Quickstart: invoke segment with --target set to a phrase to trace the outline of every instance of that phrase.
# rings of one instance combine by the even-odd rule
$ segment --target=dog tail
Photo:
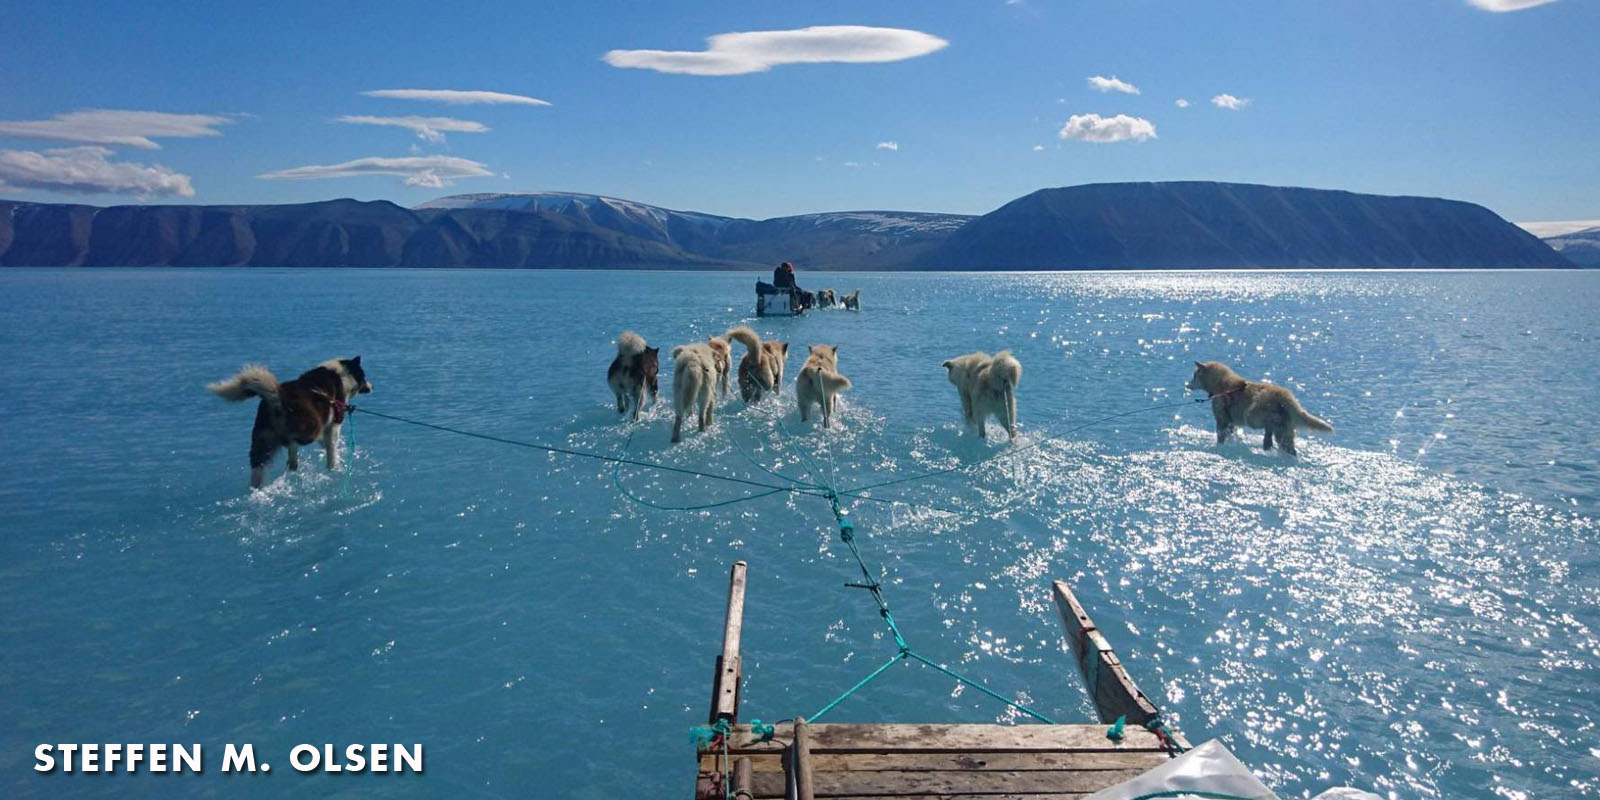
[[[228,379],[208,384],[207,389],[223,399],[234,402],[242,401],[252,397],[258,397],[268,404],[275,406],[280,405],[279,392],[279,382],[271,372],[261,365],[246,365],[234,376]]]
[[[758,336],[753,330],[746,326],[738,326],[725,333],[726,337],[732,340],[739,342],[751,351],[758,351],[761,347],[761,342]]]
[[[834,393],[853,387],[849,379],[841,374],[814,365],[805,369],[802,373],[802,379],[808,381],[819,394]]]
[[[631,357],[644,352],[646,348],[646,342],[643,337],[632,331],[625,331],[617,338],[616,343],[618,355],[622,357]]]
[[[995,383],[995,387],[1003,392],[1012,392],[1018,386],[1022,372],[1022,367],[1019,361],[1008,351],[1001,351],[994,356],[989,365],[990,380]]]
[[[1332,433],[1336,430],[1332,425],[1304,410],[1297,401],[1290,399],[1289,404],[1289,412],[1297,427],[1327,433]]]

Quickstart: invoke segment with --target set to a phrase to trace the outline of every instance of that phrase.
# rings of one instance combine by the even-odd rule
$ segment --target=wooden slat
[[[882,752],[966,753],[985,752],[1164,751],[1158,737],[1145,729],[1129,726],[1121,743],[1109,741],[1104,725],[1023,725],[1007,726],[987,724],[824,724],[810,725],[811,753]],[[763,742],[750,735],[748,725],[736,726],[730,750],[739,755],[781,751],[792,738],[792,724],[777,725],[774,740]]]
[[[731,787],[736,798],[741,796],[740,792],[753,793],[754,788],[753,779],[753,765],[750,758],[746,757],[735,760],[731,783]]]
[[[1169,757],[1161,751],[1124,751],[1109,750],[1069,752],[1023,752],[924,753],[910,752],[863,753],[812,753],[813,770],[821,772],[858,771],[1002,771],[1069,770],[1092,771],[1133,769],[1145,770],[1164,764]],[[782,755],[775,753],[761,753],[739,757],[738,762],[747,762],[753,772],[783,772]],[[721,754],[706,754],[701,757],[700,771],[711,772],[719,768]]]
[[[731,567],[722,651],[717,659],[709,721],[713,725],[720,720],[737,721],[741,679],[742,675],[740,649],[747,569],[746,561],[737,561]]]
[[[790,747],[790,766],[793,772],[792,779],[787,779],[779,790],[783,792],[790,783],[794,786],[794,800],[815,800],[815,783],[810,750],[810,727],[803,718],[797,718],[793,728],[793,740]],[[757,783],[757,792],[759,797],[760,787]]]
[[[1063,581],[1053,581],[1052,593],[1066,630],[1068,641],[1078,665],[1080,673],[1100,720],[1109,723],[1125,715],[1130,727],[1143,725],[1158,716],[1158,709],[1136,686],[1104,636],[1096,627],[1069,587]]]
[[[1140,770],[1112,771],[965,771],[943,772],[817,772],[814,776],[814,794],[800,794],[800,800],[846,796],[881,796],[975,794],[1015,794],[1093,792],[1116,784],[1141,774]],[[753,777],[754,793],[757,798],[783,796],[785,783],[781,773],[756,773]]]

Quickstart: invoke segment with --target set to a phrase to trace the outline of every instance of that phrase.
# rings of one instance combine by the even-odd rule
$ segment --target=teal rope
[[[759,469],[771,475],[785,480],[795,484],[816,488],[822,488],[817,484],[800,480],[789,475],[781,473],[767,467],[752,455],[743,445],[734,431],[730,427],[729,438],[735,448],[744,458]]]
[[[1016,710],[1033,717],[1047,724],[1056,724],[1052,719],[1022,704],[1012,701],[988,688],[971,680],[960,674],[933,662],[913,651],[909,651],[906,655],[988,695],[993,698]]]
[[[622,482],[620,472],[624,462],[618,461],[613,464],[612,484],[619,493],[636,504],[659,510],[684,511],[701,510],[723,507],[796,490],[782,487],[726,500],[702,504],[688,505],[673,505],[658,503],[644,498],[631,491]],[[624,445],[623,451],[627,452],[631,446],[633,436],[631,432]]]
[[[886,671],[889,667],[907,657],[907,653],[902,651],[897,653],[867,676],[828,703],[814,714],[807,718],[809,722],[814,722]]]
[[[342,471],[341,488],[341,498],[347,500],[350,495],[350,474],[353,468],[355,453],[355,438],[353,421],[354,417],[353,411],[355,407],[347,407],[344,423],[346,437],[347,457]]]

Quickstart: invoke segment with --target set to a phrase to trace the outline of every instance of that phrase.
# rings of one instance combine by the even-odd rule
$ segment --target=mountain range
[[[867,211],[820,213],[756,220],[675,210],[599,195],[549,192],[452,195],[410,209],[385,201],[336,200],[288,205],[136,205],[105,207],[0,200],[0,266],[490,267],[495,268],[743,268],[792,261],[804,269],[1093,269],[1361,267],[1571,267],[1571,260],[1482,206],[1451,200],[1211,182],[1103,183],[1041,190],[979,217],[925,212]]]

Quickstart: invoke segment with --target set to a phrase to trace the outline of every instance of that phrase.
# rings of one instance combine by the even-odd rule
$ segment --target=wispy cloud
[[[216,128],[232,121],[230,117],[207,114],[184,114],[131,110],[87,109],[54,115],[50,120],[22,121],[0,121],[0,136],[135,147],[145,149],[160,149],[155,138],[190,138],[222,135]]]
[[[899,145],[897,141],[891,140],[878,142],[875,148],[881,150],[898,151]]]
[[[439,188],[450,185],[456,179],[494,175],[483,163],[463,158],[434,155],[394,158],[368,157],[330,165],[310,165],[261,174],[260,178],[272,180],[304,180],[361,177],[373,175],[393,175],[402,177],[404,186],[415,187]]]
[[[1059,138],[1066,140],[1074,140],[1098,143],[1110,143],[1130,140],[1141,141],[1156,138],[1156,128],[1149,120],[1122,114],[1111,117],[1103,117],[1092,113],[1072,116],[1059,132]]]
[[[1035,144],[1032,149],[1035,152],[1039,152],[1045,150],[1045,147],[1041,144]]]
[[[1212,97],[1210,101],[1212,105],[1222,109],[1233,110],[1241,110],[1252,103],[1250,99],[1239,98],[1229,94],[1223,93]]]
[[[1186,99],[1182,98],[1178,98],[1175,102],[1175,106],[1180,109],[1190,107],[1190,102]]]
[[[1104,93],[1113,91],[1128,94],[1139,95],[1140,91],[1135,85],[1119,79],[1114,76],[1108,78],[1103,76],[1092,76],[1087,79],[1088,86],[1093,89]]]
[[[446,132],[482,133],[491,130],[480,122],[446,117],[403,116],[393,117],[354,115],[340,116],[337,121],[342,123],[398,127],[414,131],[420,139],[434,143],[444,142]]]
[[[454,105],[506,104],[538,106],[548,106],[552,104],[545,100],[528,96],[491,91],[472,90],[408,89],[381,89],[361,92],[370,97],[436,102]]]
[[[803,29],[723,33],[709,37],[704,51],[612,50],[605,54],[604,60],[614,67],[649,69],[666,73],[717,76],[734,75],[765,71],[779,65],[805,63],[875,63],[899,61],[932,53],[949,45],[946,40],[920,31],[892,28],[860,26],[812,26]]]
[[[131,194],[146,197],[178,195],[191,198],[195,193],[190,177],[163,166],[108,161],[113,152],[110,148],[93,145],[42,151],[0,150],[0,188],[11,187],[73,193],[98,193]]]
[[[1491,12],[1502,13],[1522,10],[1554,2],[1556,0],[1466,0],[1472,5]]]

